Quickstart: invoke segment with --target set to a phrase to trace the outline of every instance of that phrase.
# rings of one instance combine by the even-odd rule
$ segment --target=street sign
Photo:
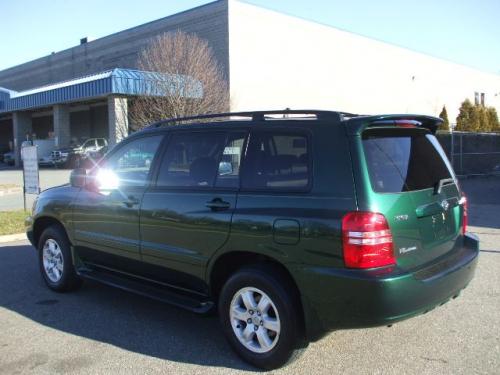
[[[26,146],[21,148],[21,158],[23,163],[24,201],[25,211],[26,209],[26,194],[40,194],[39,173],[37,151],[37,146]]]

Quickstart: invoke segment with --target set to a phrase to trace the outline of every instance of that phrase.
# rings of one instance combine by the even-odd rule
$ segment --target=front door
[[[78,255],[84,261],[114,268],[125,268],[127,259],[140,260],[139,243],[139,211],[141,199],[149,182],[151,163],[163,137],[159,135],[154,135],[126,141],[115,149],[98,168],[94,169],[89,179],[91,183],[80,191],[74,204],[74,237]]]
[[[246,137],[246,131],[213,131],[200,132],[186,131],[173,132],[159,166],[157,181],[145,192],[141,209],[140,233],[142,238],[141,247],[143,261],[149,264],[153,277],[169,284],[203,292],[204,271],[209,259],[227,241],[233,211],[236,205],[236,198],[239,185],[239,173],[240,161]]]

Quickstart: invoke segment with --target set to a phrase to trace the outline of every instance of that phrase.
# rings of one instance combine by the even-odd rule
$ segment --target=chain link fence
[[[449,133],[438,133],[437,136],[447,155],[452,164],[455,171],[459,176],[464,176],[500,174],[500,133],[480,133],[458,132],[451,132]]]

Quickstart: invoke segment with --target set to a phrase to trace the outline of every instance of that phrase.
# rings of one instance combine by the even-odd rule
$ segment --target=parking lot
[[[216,317],[200,317],[151,300],[107,287],[88,282],[78,292],[71,294],[55,294],[45,287],[39,274],[35,252],[24,242],[4,244],[0,250],[0,374],[32,373],[41,374],[67,373],[86,374],[114,373],[119,374],[218,374],[252,372],[256,371],[237,358],[225,342]],[[469,198],[471,230],[480,236],[482,249],[476,277],[460,297],[426,314],[397,324],[390,328],[384,327],[361,330],[336,331],[310,346],[296,362],[276,372],[282,374],[333,374],[337,373],[360,374],[498,374],[500,369],[500,214],[500,177],[465,179],[461,183]]]

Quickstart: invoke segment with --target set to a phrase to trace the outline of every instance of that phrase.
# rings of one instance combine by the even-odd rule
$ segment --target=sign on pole
[[[37,151],[37,146],[26,146],[21,148],[21,158],[23,162],[23,180],[24,184],[23,188],[24,192],[24,208],[26,211],[26,194],[40,194],[39,173]]]

